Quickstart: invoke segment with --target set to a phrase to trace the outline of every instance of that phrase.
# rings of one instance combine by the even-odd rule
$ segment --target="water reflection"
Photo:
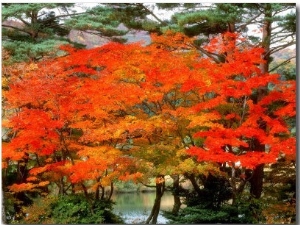
[[[115,203],[114,208],[114,212],[119,215],[124,219],[125,223],[130,224],[143,223],[147,218],[150,214],[154,203],[155,197],[155,192],[147,192],[143,193],[137,192],[132,193],[120,193],[114,194],[112,198]],[[174,203],[173,195],[169,192],[165,192],[162,198],[161,205],[161,210],[172,210]],[[157,224],[165,224],[169,221],[159,213]]]

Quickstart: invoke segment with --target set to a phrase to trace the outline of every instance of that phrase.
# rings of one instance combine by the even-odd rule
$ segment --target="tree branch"
[[[238,28],[239,31],[243,29],[248,25],[250,25],[253,21],[254,20],[259,17],[262,13],[260,13],[251,18],[242,25],[241,25],[239,30]]]
[[[269,73],[275,70],[281,66],[282,66],[289,63],[291,59],[296,58],[296,56],[292,56],[294,57],[291,57],[288,59],[284,61],[278,65],[269,70]]]
[[[148,185],[142,182],[139,182],[142,184],[147,187],[154,188],[156,188],[156,185]]]
[[[272,54],[283,49],[292,45],[296,44],[296,41],[291,41],[293,42],[289,42],[289,43],[277,46],[271,49],[270,48],[269,54]]]
[[[210,52],[209,52],[202,48],[194,44],[190,45],[193,47],[194,47],[202,53],[214,60],[216,63],[221,63],[221,60],[217,59],[216,57],[222,57],[220,55]],[[213,56],[217,56],[215,57]]]
[[[29,23],[23,19],[19,17],[16,18],[18,19],[25,24],[25,25],[30,26],[30,23]]]
[[[87,14],[87,12],[81,12],[83,13],[79,13],[67,14],[55,16],[45,20],[43,20],[43,22],[47,22],[52,20],[55,19],[64,17],[75,16],[80,15]]]
[[[150,10],[142,3],[138,3],[136,4],[144,9],[151,15],[159,22],[164,25],[166,25],[166,23],[160,19]]]
[[[30,35],[31,35],[31,33],[27,31],[26,31],[23,29],[18,28],[13,26],[2,24],[2,27],[5,27],[14,29],[18,31],[26,33]]]

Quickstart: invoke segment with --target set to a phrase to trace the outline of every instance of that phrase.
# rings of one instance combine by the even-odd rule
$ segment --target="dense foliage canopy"
[[[184,196],[188,207],[181,211],[174,206],[172,218],[174,222],[270,222],[269,211],[262,220],[257,207],[257,201],[261,198],[266,180],[286,185],[286,192],[295,193],[294,178],[275,180],[276,174],[283,174],[287,171],[295,172],[296,139],[295,135],[296,99],[296,85],[292,68],[284,69],[282,74],[272,73],[277,69],[270,69],[271,55],[292,43],[272,46],[272,42],[279,37],[270,33],[270,15],[274,16],[282,10],[289,9],[291,5],[271,4],[257,4],[249,6],[242,4],[217,4],[215,14],[210,9],[204,12],[188,4],[172,5],[157,4],[160,8],[175,7],[185,7],[188,12],[194,9],[189,15],[181,13],[175,14],[170,22],[157,19],[160,28],[151,29],[151,45],[141,43],[125,44],[115,42],[89,49],[77,48],[71,45],[57,45],[56,53],[50,57],[33,57],[30,61],[12,64],[8,59],[19,55],[7,47],[14,42],[9,39],[4,53],[2,92],[3,96],[3,114],[2,125],[6,132],[2,144],[2,179],[6,208],[6,219],[13,215],[15,220],[26,218],[23,207],[30,205],[35,197],[59,195],[58,199],[48,204],[52,211],[45,210],[43,218],[50,217],[57,222],[76,223],[120,222],[119,218],[110,213],[111,199],[116,181],[131,181],[147,184],[150,178],[155,178],[156,197],[152,212],[145,223],[156,223],[161,199],[166,188],[165,178],[168,174],[174,180],[173,191],[177,197]],[[64,23],[66,27],[70,26],[80,30],[93,29],[108,36],[123,34],[114,30],[118,20],[128,13],[133,16],[123,21],[127,26],[143,27],[149,13],[156,17],[143,3],[137,4],[112,4],[109,8],[97,7],[87,16],[79,14]],[[50,40],[39,35],[60,35],[54,15],[34,21],[42,9],[60,7],[67,11],[66,4],[26,4],[23,9],[17,4],[5,4],[3,17],[8,18],[14,13],[26,26],[14,30],[23,33],[32,34],[28,30],[33,23],[39,24],[36,36],[30,35],[33,47]],[[262,43],[256,46],[237,25],[242,26],[246,21],[238,19],[240,15],[253,16],[257,11],[262,12],[258,16],[262,24]],[[182,190],[179,177],[183,177],[192,184],[193,190]],[[293,26],[287,21],[279,26],[293,34]],[[205,30],[186,31],[187,24],[195,24]],[[41,25],[47,22],[49,17],[53,18],[52,31]],[[265,165],[273,165],[272,175],[265,177]],[[82,213],[82,218],[66,220],[65,214],[76,215]],[[79,21],[94,21],[93,26],[87,27]],[[111,17],[111,29],[102,27]],[[23,15],[31,16],[31,25],[25,21]],[[132,18],[140,17],[140,23],[132,24]],[[199,43],[200,34],[206,35],[206,40]],[[231,16],[220,18],[226,10]],[[95,21],[97,12],[104,16]],[[218,21],[221,27],[211,27]],[[286,210],[296,206],[292,202]],[[252,204],[252,210],[244,210]],[[287,198],[280,196],[280,202]],[[213,196],[209,200],[206,195]]]

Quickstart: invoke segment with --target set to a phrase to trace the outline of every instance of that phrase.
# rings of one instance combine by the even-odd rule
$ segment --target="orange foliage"
[[[14,184],[10,186],[9,185],[9,190],[13,192],[20,192],[29,191],[36,187],[37,185],[30,183],[23,183],[21,184]]]
[[[40,183],[36,186],[43,186],[51,182],[56,182],[63,177],[67,177],[66,181],[76,184],[92,179],[91,187],[106,184],[115,180],[139,179],[149,171],[149,165],[157,165],[156,172],[174,173],[180,158],[173,157],[179,149],[189,148],[188,153],[196,156],[199,161],[230,162],[240,161],[243,167],[252,168],[259,163],[273,163],[279,153],[293,154],[296,150],[291,143],[286,150],[279,145],[286,142],[294,143],[294,138],[283,138],[279,134],[290,135],[283,117],[295,116],[295,86],[293,82],[278,82],[278,75],[270,74],[261,74],[257,65],[262,62],[261,56],[262,50],[258,48],[237,47],[229,40],[238,41],[239,36],[229,37],[225,46],[222,37],[215,39],[208,45],[207,50],[218,53],[230,52],[224,63],[217,64],[208,58],[201,57],[191,46],[192,40],[180,34],[169,33],[165,36],[152,36],[154,44],[144,47],[139,44],[124,44],[110,43],[99,48],[76,50],[69,46],[61,46],[68,55],[55,59],[27,65],[25,70],[16,72],[4,96],[7,100],[6,109],[15,110],[9,117],[5,126],[11,129],[13,136],[11,142],[4,145],[2,157],[4,161],[19,161],[28,153],[30,159],[36,162],[35,167],[30,169],[30,175],[39,177]],[[257,152],[252,147],[251,138],[256,138],[262,143],[270,146],[270,152]],[[271,82],[275,87],[255,103],[253,97],[259,88],[267,86]],[[31,190],[35,185],[28,183],[10,186],[12,191]],[[196,147],[194,143],[185,141],[187,136],[193,139],[191,134],[204,139],[203,146]],[[284,101],[285,105],[270,113],[268,107],[276,101]],[[267,128],[260,128],[261,120]],[[151,155],[145,157],[145,151]]]
[[[229,34],[224,34],[224,36],[215,38],[207,48],[207,50],[218,53],[227,52],[230,50],[230,55],[227,56],[224,63],[218,64],[211,60],[200,60],[198,64],[198,68],[204,68],[210,75],[210,85],[203,88],[203,84],[198,81],[192,80],[188,87],[185,82],[183,91],[198,91],[204,100],[194,106],[194,110],[199,113],[194,113],[196,121],[199,115],[203,118],[207,117],[206,122],[205,119],[200,120],[205,127],[202,131],[196,132],[195,137],[200,137],[205,139],[202,147],[192,147],[187,151],[192,155],[196,155],[199,161],[212,161],[233,163],[239,161],[243,167],[254,169],[258,164],[267,163],[275,163],[280,153],[287,154],[295,154],[296,151],[294,143],[295,138],[290,137],[289,127],[285,119],[289,117],[295,116],[295,82],[289,81],[279,81],[279,75],[275,74],[261,74],[258,65],[262,62],[261,57],[262,49],[254,48],[238,47],[233,44],[238,40],[236,35],[233,39],[231,44],[227,45],[229,39],[225,36]],[[260,143],[268,146],[268,151],[264,152],[256,148],[253,142],[256,138]],[[262,88],[268,89],[267,86],[271,83],[275,86],[273,90],[268,90],[263,96],[257,92]],[[270,112],[270,105],[282,104],[275,110]],[[282,145],[282,141],[287,142],[288,139],[291,143],[287,148]],[[215,117],[215,113],[220,113],[223,117],[219,119]],[[190,125],[195,126],[195,121],[191,121]],[[227,41],[224,47],[224,37]],[[261,95],[256,98],[255,95]],[[197,85],[201,85],[200,89]]]

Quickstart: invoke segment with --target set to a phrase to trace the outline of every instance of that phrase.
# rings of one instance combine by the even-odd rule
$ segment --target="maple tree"
[[[8,101],[7,108],[16,108],[17,112],[10,117],[6,125],[14,134],[11,142],[4,145],[3,159],[9,163],[13,161],[20,162],[26,155],[26,162],[33,160],[34,167],[30,169],[29,176],[25,176],[25,170],[23,174],[24,179],[16,184],[9,186],[10,191],[16,192],[31,191],[36,191],[40,184],[44,186],[50,182],[56,184],[60,194],[81,189],[87,194],[88,188],[84,183],[88,180],[95,180],[92,186],[88,187],[95,191],[95,198],[99,198],[99,187],[103,198],[104,192],[104,186],[110,185],[114,179],[137,179],[142,173],[136,172],[133,155],[137,158],[143,158],[135,153],[137,149],[140,153],[146,149],[150,157],[144,154],[144,161],[148,161],[146,171],[151,165],[159,168],[147,176],[159,176],[169,173],[164,166],[177,149],[172,147],[173,143],[169,141],[168,147],[162,145],[161,139],[165,140],[170,139],[170,132],[176,132],[176,122],[170,120],[169,107],[175,108],[177,99],[166,94],[174,89],[177,93],[180,87],[173,88],[178,81],[170,82],[169,77],[177,71],[177,76],[182,71],[188,71],[184,61],[165,50],[157,51],[157,46],[152,46],[143,50],[139,44],[127,46],[113,43],[104,47],[91,50],[76,50],[66,46],[61,48],[70,54],[52,61],[46,61],[36,64],[30,64],[25,72],[20,70],[15,74],[8,91],[5,95]],[[131,145],[132,139],[139,139],[134,141],[134,145],[139,145],[138,149],[133,147],[131,153],[123,153],[122,150]],[[170,60],[176,61],[179,69],[168,67]],[[171,151],[161,157],[160,151],[164,150]],[[174,169],[177,163],[176,159],[170,166]],[[157,62],[157,56],[165,58]],[[118,65],[110,59],[118,60]],[[163,121],[169,117],[168,124]],[[189,53],[192,60],[194,55]],[[148,57],[141,58],[141,54]],[[178,142],[178,138],[173,140]],[[24,169],[28,167],[26,163]]]
[[[135,165],[129,157],[122,157],[119,149],[113,147],[117,138],[104,134],[97,134],[97,140],[94,139],[93,134],[88,135],[88,131],[82,136],[84,126],[87,131],[90,125],[98,124],[98,132],[102,129],[106,122],[116,117],[108,104],[102,106],[107,107],[107,111],[101,110],[100,104],[108,100],[103,94],[107,87],[103,87],[104,91],[87,101],[90,98],[78,89],[86,82],[86,91],[93,92],[89,86],[95,77],[89,79],[80,76],[84,73],[77,73],[76,69],[70,70],[73,65],[65,65],[66,57],[60,60],[42,62],[38,64],[30,64],[26,67],[16,71],[12,76],[8,91],[4,93],[6,100],[5,108],[15,110],[7,116],[7,121],[2,124],[10,129],[11,141],[3,143],[2,159],[4,171],[17,164],[18,176],[16,183],[6,185],[7,189],[16,194],[27,192],[48,192],[47,186],[55,184],[59,194],[64,195],[68,193],[82,191],[88,196],[89,190],[95,193],[95,200],[105,198],[105,186],[110,186],[110,193],[106,198],[110,198],[113,192],[113,183],[115,179],[132,179],[139,176],[139,173],[124,175],[129,170],[127,165]],[[92,101],[97,101],[98,108]],[[98,109],[94,111],[91,106]],[[111,129],[115,126],[111,123]],[[98,70],[94,70],[95,75]],[[91,71],[87,70],[87,74]],[[113,103],[111,107],[115,107]]]
[[[211,83],[203,94],[203,101],[195,106],[197,118],[212,117],[211,123],[203,126],[200,131],[195,134],[196,137],[205,139],[201,146],[194,146],[189,149],[189,154],[197,156],[198,161],[214,161],[231,167],[231,182],[235,195],[242,191],[246,181],[251,179],[252,174],[247,174],[245,169],[254,169],[258,166],[265,164],[274,163],[282,155],[295,155],[295,137],[291,137],[288,125],[285,121],[288,117],[295,117],[295,83],[289,81],[285,82],[278,79],[278,75],[274,74],[262,73],[257,66],[263,62],[261,58],[261,53],[264,49],[249,49],[245,47],[239,48],[235,46],[233,51],[226,56],[226,62],[215,66],[213,71],[209,71]],[[228,45],[217,48],[217,46],[222,46],[222,39],[214,39],[211,47],[220,52],[227,52]],[[236,183],[237,176],[236,172],[238,168],[242,170],[242,174],[240,174],[242,182]],[[267,89],[270,85],[274,86],[265,94],[260,96],[259,92],[262,88]],[[199,87],[195,83],[192,87],[189,81],[189,87],[183,91],[188,91]],[[211,62],[204,60],[205,66],[199,63],[200,68],[208,67]],[[262,150],[258,145],[267,146]],[[200,125],[193,121],[192,125]],[[226,35],[236,35],[231,33]],[[259,197],[259,193],[254,197]]]
[[[285,120],[295,116],[295,81],[280,81],[277,74],[262,73],[258,65],[264,62],[261,58],[262,49],[245,47],[236,33],[226,33],[212,39],[205,50],[226,56],[223,63],[216,62],[212,59],[202,56],[190,45],[193,40],[181,34],[169,32],[165,36],[152,35],[152,45],[110,43],[104,46],[92,49],[75,49],[70,46],[61,46],[66,55],[54,59],[29,64],[14,73],[4,94],[7,102],[5,108],[12,110],[4,124],[10,131],[11,140],[3,145],[2,159],[4,170],[16,164],[21,178],[7,186],[8,190],[14,193],[30,192],[34,191],[47,192],[47,186],[55,185],[60,195],[82,192],[90,199],[89,191],[94,194],[92,201],[111,197],[114,188],[113,184],[115,180],[132,180],[144,182],[151,177],[156,177],[156,199],[153,211],[147,221],[155,223],[158,215],[160,203],[165,187],[164,176],[169,175],[175,176],[184,175],[190,179],[195,189],[199,191],[199,186],[195,180],[197,175],[224,174],[226,169],[230,169],[230,184],[233,190],[233,199],[237,198],[251,177],[251,171],[260,164],[276,162],[277,158],[284,155],[294,157],[295,151],[295,138],[290,136],[289,128]],[[257,97],[257,93],[261,87],[271,87],[264,96]],[[260,144],[268,146],[264,151],[255,148]],[[110,187],[109,195],[105,196],[106,186]]]

